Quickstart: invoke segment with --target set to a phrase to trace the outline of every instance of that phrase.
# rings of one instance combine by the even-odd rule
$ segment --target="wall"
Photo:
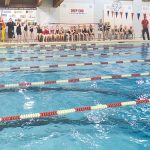
[[[73,23],[71,22],[78,23],[82,22],[80,23],[94,22],[94,0],[86,0],[86,4],[84,1],[78,0],[66,0],[57,8],[53,8],[52,5],[52,0],[44,0],[41,6],[37,8],[37,22],[41,24],[58,23]],[[79,17],[78,16],[80,15],[72,15],[66,12],[69,11],[69,7],[72,8],[84,8],[86,12],[86,14]],[[87,10],[89,5],[92,5],[92,8],[88,8],[92,11],[88,12]]]
[[[58,8],[53,8],[53,5],[52,0],[44,0],[41,6],[37,8],[37,22],[40,24],[44,24],[55,23],[59,23],[60,21],[60,10],[59,6]]]
[[[53,8],[52,5],[52,0],[44,0],[43,4],[37,10],[37,21],[42,24],[57,23],[61,23],[59,22],[66,23],[87,22],[92,21],[90,22],[97,23],[98,23],[100,18],[104,18],[104,5],[108,4],[112,4],[113,0],[86,0],[86,3],[85,0],[64,0],[60,7],[56,8]],[[142,13],[145,11],[145,7],[149,7],[149,9],[147,9],[149,12],[150,15],[150,3],[143,3],[142,0],[135,0],[132,2],[128,2],[122,1],[123,4],[131,3],[132,5],[133,11],[135,14],[133,21],[131,19],[129,22],[124,19],[119,21],[120,20],[116,19],[115,23],[120,22],[124,23],[128,25],[133,25],[134,28],[136,33],[136,37],[140,37],[141,35],[141,19],[143,18],[143,14],[140,19],[139,21],[137,18],[137,13]],[[84,7],[84,4],[86,4],[85,8],[86,7],[87,9],[87,4],[90,5],[94,4],[93,5],[93,14],[90,15],[88,19],[85,17],[88,17],[88,15],[84,17],[80,17],[76,15],[73,15],[71,19],[70,15],[66,16],[66,14],[62,12],[65,11],[65,6],[69,6],[73,8],[75,8],[80,5],[80,6]]]

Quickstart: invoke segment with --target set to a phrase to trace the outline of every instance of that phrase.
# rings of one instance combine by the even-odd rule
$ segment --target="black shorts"
[[[23,34],[19,31],[18,33],[17,31],[17,35],[21,35]]]
[[[18,30],[16,31],[17,35],[22,35],[22,34],[21,30]]]
[[[8,38],[14,38],[14,33],[12,32],[8,32]]]
[[[30,29],[31,34],[33,31],[33,29]]]

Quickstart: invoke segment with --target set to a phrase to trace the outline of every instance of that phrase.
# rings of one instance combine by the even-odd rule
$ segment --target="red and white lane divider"
[[[53,47],[51,48],[58,47],[59,48],[67,46],[84,46],[82,47],[87,46],[92,46],[101,45],[98,43],[91,43],[87,44],[89,43],[84,44],[78,43],[70,44],[64,43],[66,44],[45,44],[47,43],[44,44],[40,43],[42,44],[34,45],[31,44],[27,45],[20,45],[6,46],[0,46],[0,49],[11,48],[28,48],[33,47],[31,48],[38,47]]]
[[[96,43],[91,43],[87,44],[89,43],[83,44],[79,43],[69,44],[65,43],[67,44],[46,44],[45,42],[45,45],[43,44],[33,46],[32,44],[30,45],[24,45],[20,46],[22,45],[17,46],[19,45],[9,46],[0,46],[0,49],[11,48],[31,48],[29,47],[35,48],[33,47],[37,48],[35,47],[39,48],[37,47],[41,48],[39,47],[44,48],[45,47],[46,49],[46,47],[50,48],[54,48],[58,47],[56,48],[70,47],[77,47],[75,46],[85,47],[89,46],[90,47],[100,46],[102,44]],[[108,47],[108,44],[107,46],[105,45],[103,46]]]
[[[56,48],[68,47],[66,46],[70,47],[77,46],[83,47],[90,46],[91,48],[91,46],[95,47],[93,46],[99,46],[103,44],[101,43],[77,43],[67,44],[69,43],[60,44],[56,43],[58,44],[52,44],[43,43],[39,44],[35,45],[37,44],[33,45],[34,44],[23,45],[17,45],[9,46],[11,45],[7,46],[0,46],[0,49],[11,48],[28,48],[32,47],[32,48],[36,47],[34,48],[39,47],[40,49],[40,47],[42,48],[47,47],[51,48],[49,47],[53,48],[56,47],[54,48],[58,47]],[[130,44],[132,43],[111,43],[110,45],[114,45],[115,44],[115,47],[118,48],[122,49],[123,48],[138,48],[142,46],[138,45],[140,46],[136,46],[137,44],[135,45],[134,43],[134,46],[130,45],[125,46],[121,46],[119,45]],[[107,47],[109,46],[104,44],[105,47]],[[149,47],[148,45],[147,47]]]
[[[65,84],[76,83],[90,81],[102,80],[113,79],[122,79],[132,77],[132,78],[135,77],[150,76],[150,72],[146,72],[144,73],[128,74],[114,75],[110,76],[112,75],[106,76],[99,76],[83,78],[77,78],[62,80],[51,80],[47,81],[31,82],[18,83],[10,84],[0,84],[0,89],[7,89],[22,88],[27,88],[31,87],[40,86],[52,85],[57,84],[57,85],[61,84]]]
[[[56,64],[41,66],[35,66],[21,67],[5,68],[0,68],[0,72],[5,72],[3,71],[8,72],[23,71],[28,71],[32,70],[33,72],[33,69],[41,69],[39,70],[46,69],[58,68],[71,67],[77,67],[88,66],[101,65],[105,65],[120,64],[135,63],[146,63],[150,62],[150,59],[147,59],[143,60],[130,60],[118,61],[102,62],[92,62],[80,63],[74,64],[76,63],[66,64]]]
[[[111,47],[107,49],[101,48],[70,48],[72,49],[66,48],[67,49],[63,48],[61,49],[57,49],[43,50],[22,50],[18,51],[20,50],[9,51],[3,50],[5,51],[0,51],[0,54],[13,54],[28,53],[38,53],[36,52],[41,53],[53,52],[68,51],[88,51],[92,50],[90,51],[97,50],[110,50],[114,49]]]
[[[0,117],[0,122],[13,121],[29,119],[41,118],[48,117],[64,115],[66,115],[79,112],[83,112],[95,110],[101,110],[111,108],[121,107],[130,106],[147,103],[150,103],[150,99],[142,99],[144,100],[140,100],[124,102],[108,104],[103,104],[105,105],[100,104],[95,106],[89,106],[77,108],[68,109],[64,110],[51,111],[47,112],[36,113],[30,114],[25,114],[13,116]]]
[[[135,54],[150,54],[150,52],[114,52],[112,53],[103,53],[91,54],[93,53],[89,54],[68,54],[64,55],[66,54],[62,55],[54,55],[38,56],[24,57],[8,58],[0,58],[0,61],[18,61],[27,60],[40,59],[44,59],[44,60],[48,58],[55,58],[70,57],[86,57],[101,56],[101,57],[108,56],[123,56]]]

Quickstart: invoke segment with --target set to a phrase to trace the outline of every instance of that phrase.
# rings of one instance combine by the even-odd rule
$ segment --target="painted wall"
[[[40,24],[59,23],[70,23],[85,22],[85,23],[90,21],[92,23],[98,23],[100,18],[106,18],[106,14],[104,14],[104,6],[108,4],[112,4],[113,0],[86,0],[86,3],[85,0],[64,0],[60,7],[56,8],[53,8],[52,5],[52,0],[44,0],[43,4],[37,10],[37,20]],[[134,14],[137,15],[137,13],[143,13],[145,10],[146,7],[149,12],[150,15],[150,3],[143,3],[142,0],[135,0],[132,2],[128,2],[122,1],[123,5],[126,4],[130,3],[132,6]],[[114,24],[120,22],[123,24],[130,25],[128,26],[132,25],[132,23],[136,33],[136,37],[140,37],[141,36],[141,19],[143,18],[143,14],[140,19],[140,20],[138,20],[136,15],[133,20],[132,22],[131,18],[129,22],[125,20],[125,18],[122,20],[120,20],[116,19]],[[69,9],[67,11],[65,7],[76,8],[82,8],[82,6],[86,10],[89,5],[93,6],[89,12],[85,12],[88,14],[80,17],[80,15],[66,15],[66,13]],[[84,6],[85,3],[85,8]]]
[[[52,4],[53,6],[52,0],[44,0],[41,6],[37,8],[37,22],[40,24],[46,24],[46,25],[50,23],[59,23],[60,21],[60,10],[59,6],[58,8],[53,8]]]

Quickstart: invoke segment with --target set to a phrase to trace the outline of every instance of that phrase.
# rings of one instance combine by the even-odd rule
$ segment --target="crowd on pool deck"
[[[6,28],[6,26],[8,30],[7,32],[9,41],[14,41],[12,40],[16,37],[18,42],[28,42],[29,40],[42,42],[63,41],[83,41],[98,40],[102,40],[129,39],[133,39],[134,37],[134,30],[132,26],[127,27],[127,26],[120,25],[120,26],[115,25],[113,28],[109,22],[107,22],[103,23],[102,18],[98,24],[84,24],[68,26],[60,25],[56,24],[56,25],[45,26],[41,26],[35,23],[31,23],[26,21],[23,24],[19,18],[16,22],[14,22],[11,17],[7,23],[6,24],[3,20],[1,16],[0,19],[0,41],[5,41]],[[142,33],[143,38],[145,41],[145,32],[147,35],[148,40],[149,38],[149,32],[148,28],[149,22],[146,16],[144,16],[144,18],[141,23],[143,28]],[[95,31],[97,31],[97,37],[96,39]],[[36,35],[35,37],[35,33],[36,31]]]

